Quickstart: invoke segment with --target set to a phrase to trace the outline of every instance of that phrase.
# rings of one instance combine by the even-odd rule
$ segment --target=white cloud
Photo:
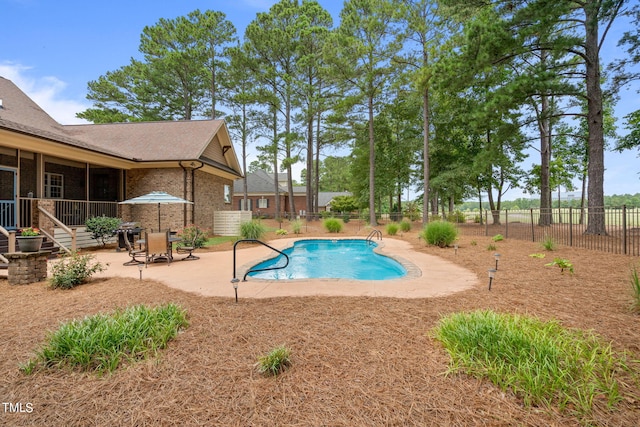
[[[80,112],[90,107],[89,103],[72,99],[65,98],[64,94],[67,84],[63,81],[54,76],[34,77],[29,75],[32,68],[18,63],[5,61],[0,63],[0,76],[4,77],[10,80],[24,92],[37,104],[46,112],[57,121],[62,124],[76,124],[89,123],[86,121],[75,117],[76,113]]]

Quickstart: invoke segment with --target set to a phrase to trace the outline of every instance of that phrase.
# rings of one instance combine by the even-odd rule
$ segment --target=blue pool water
[[[289,265],[283,269],[249,273],[251,277],[267,279],[335,278],[344,278],[360,280],[384,280],[402,277],[406,275],[406,270],[400,263],[388,257],[377,254],[372,251],[378,244],[364,240],[349,239],[345,240],[306,240],[296,241],[293,246],[282,251],[290,257]],[[257,269],[285,265],[286,261],[283,255],[278,256],[258,264],[251,269]]]

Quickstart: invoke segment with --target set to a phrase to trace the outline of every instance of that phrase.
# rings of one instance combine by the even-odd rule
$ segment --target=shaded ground
[[[31,413],[10,413],[0,408],[0,425],[164,425],[287,426],[524,425],[578,425],[580,421],[570,415],[545,408],[524,407],[519,399],[487,382],[460,375],[445,375],[449,356],[428,334],[441,316],[457,311],[483,309],[534,315],[544,319],[557,319],[567,327],[593,329],[618,350],[629,352],[634,360],[640,359],[640,316],[631,313],[630,266],[640,265],[638,258],[563,247],[539,260],[528,255],[544,251],[535,243],[511,240],[494,243],[502,255],[492,290],[488,291],[487,269],[495,266],[490,237],[461,236],[458,250],[426,247],[414,231],[398,238],[410,241],[417,250],[443,257],[476,272],[483,285],[447,297],[420,299],[310,297],[243,300],[238,304],[227,298],[209,298],[186,293],[149,280],[99,279],[70,291],[50,290],[42,283],[14,287],[0,279],[0,322],[0,401],[33,405]],[[76,372],[49,370],[25,377],[18,369],[59,322],[139,303],[154,305],[174,301],[188,309],[190,324],[157,358],[134,364],[105,377]],[[622,375],[621,391],[625,397],[614,411],[609,411],[597,400],[592,422],[597,425],[636,426],[640,418],[640,385],[637,376]],[[254,366],[258,356],[283,343],[292,350],[292,367],[277,379],[258,375]],[[558,268],[543,266],[555,257],[567,258],[574,263],[575,275],[561,274]],[[319,227],[306,228],[303,237],[325,234]],[[366,234],[366,229],[342,233]],[[231,242],[214,250],[230,249]]]

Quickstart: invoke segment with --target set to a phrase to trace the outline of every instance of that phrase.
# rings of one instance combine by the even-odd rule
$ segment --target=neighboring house
[[[68,226],[82,226],[87,217],[98,215],[117,216],[126,221],[139,222],[144,229],[158,228],[158,207],[151,205],[122,205],[118,202],[154,191],[163,191],[194,203],[181,205],[164,205],[160,208],[162,228],[177,230],[192,223],[205,228],[213,228],[214,211],[231,210],[233,180],[243,176],[225,122],[220,120],[145,122],[86,125],[60,125],[9,80],[0,77],[0,226],[9,229],[35,226],[52,231],[54,223],[39,212],[39,205]]]
[[[248,210],[257,216],[274,216],[276,212],[275,207],[275,179],[274,175],[261,170],[257,171],[246,175],[247,187],[247,205],[245,208],[244,199],[244,179],[239,179],[234,182],[233,193],[233,209],[240,210]],[[283,214],[289,210],[289,196],[286,183],[287,177],[284,173],[278,175],[280,203],[280,209]],[[306,208],[306,186],[293,186],[293,192],[294,202],[297,213],[301,215],[305,214]],[[320,192],[318,196],[319,202],[319,211],[330,210],[331,201],[337,196],[344,195],[352,195],[348,192]]]

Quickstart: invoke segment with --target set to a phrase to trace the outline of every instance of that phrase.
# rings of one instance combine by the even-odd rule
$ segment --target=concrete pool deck
[[[387,238],[381,241],[376,241],[379,245],[378,252],[400,261],[408,271],[407,276],[398,279],[361,281],[348,279],[317,279],[267,280],[248,277],[246,282],[241,281],[245,273],[252,265],[278,254],[261,245],[240,244],[236,252],[236,275],[240,280],[238,284],[238,298],[265,298],[291,296],[355,296],[413,298],[424,298],[442,296],[470,288],[480,283],[473,272],[438,257],[414,251],[408,242],[396,239]],[[201,259],[192,261],[181,261],[182,255],[176,255],[170,266],[165,263],[151,264],[141,272],[143,279],[152,279],[163,283],[170,287],[206,296],[235,297],[232,283],[233,273],[233,250],[217,252],[195,252]],[[109,264],[109,268],[93,277],[122,277],[139,278],[139,269],[135,266],[123,266],[130,258],[127,252],[102,251],[93,253],[100,262]],[[291,246],[295,240],[306,240],[310,238],[286,238],[266,242],[278,250]],[[356,236],[350,237],[341,236],[340,239],[361,238]]]

